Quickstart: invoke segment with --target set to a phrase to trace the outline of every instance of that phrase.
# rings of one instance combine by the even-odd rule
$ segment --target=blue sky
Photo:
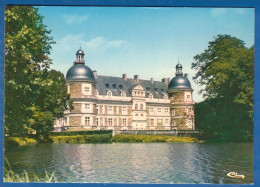
[[[65,76],[67,71],[72,65],[75,60],[75,54],[80,46],[84,50],[86,63],[92,70],[97,70],[98,75],[103,75],[121,77],[125,72],[130,79],[137,73],[141,79],[150,80],[150,78],[159,81],[163,78],[173,78],[175,75],[175,66],[178,62],[178,58],[183,67],[183,72],[189,74],[189,79],[194,90],[194,99],[197,103],[202,100],[202,96],[197,93],[201,87],[193,82],[192,77],[196,72],[191,69],[191,64],[195,55],[204,51],[208,47],[208,42],[214,40],[214,36],[221,34],[228,34],[236,37],[244,41],[248,47],[254,44],[254,9],[244,8],[187,8],[165,7],[160,8],[136,7],[88,7],[45,6],[39,7],[39,14],[45,17],[44,22],[49,30],[52,30],[51,35],[56,43],[52,48],[50,57],[54,60],[51,68],[61,71]]]

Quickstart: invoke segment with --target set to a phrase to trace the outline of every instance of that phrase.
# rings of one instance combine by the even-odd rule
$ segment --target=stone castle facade
[[[119,130],[195,130],[194,119],[194,104],[192,94],[193,90],[187,77],[182,72],[182,65],[178,63],[176,66],[176,75],[172,80],[164,78],[162,81],[146,80],[141,80],[137,74],[133,79],[128,78],[125,73],[121,77],[99,76],[96,71],[92,71],[89,67],[85,65],[84,53],[81,49],[76,52],[76,60],[73,65],[68,71],[66,77],[68,92],[73,103],[74,110],[65,112],[65,117],[56,121],[55,126],[56,130]]]

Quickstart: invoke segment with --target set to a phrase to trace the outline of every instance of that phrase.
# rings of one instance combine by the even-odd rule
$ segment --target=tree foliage
[[[55,119],[63,115],[63,111],[67,108],[66,104],[67,100],[66,89],[66,85],[64,77],[61,73],[53,70],[49,71],[51,63],[51,60],[48,55],[50,54],[51,45],[55,43],[52,37],[49,36],[50,32],[43,23],[43,17],[38,14],[36,8],[29,6],[7,6],[5,13],[5,120],[5,134],[24,136],[34,131],[38,134],[43,134],[51,130]]]
[[[242,40],[228,35],[218,35],[214,41],[209,42],[209,46],[203,53],[199,54],[194,57],[195,62],[191,64],[193,69],[197,70],[197,74],[193,77],[194,81],[205,88],[200,91],[203,95],[206,100],[196,105],[195,107],[196,125],[203,129],[208,137],[226,140],[245,139],[252,137],[253,131],[253,117],[254,95],[254,46],[247,48]]]

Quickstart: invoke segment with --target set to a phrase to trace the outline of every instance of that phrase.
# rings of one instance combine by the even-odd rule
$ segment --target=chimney
[[[162,81],[164,83],[166,83],[166,78],[163,78]]]
[[[97,71],[95,70],[93,71],[94,77],[95,78],[97,78]]]
[[[151,78],[151,82],[153,85],[153,78]]]
[[[139,75],[134,75],[134,80],[135,78],[136,82],[139,82]]]
[[[167,78],[167,83],[170,83],[170,78]]]
[[[188,73],[185,73],[184,75],[187,79],[188,77]]]
[[[127,74],[123,74],[122,77],[126,82],[127,79]]]

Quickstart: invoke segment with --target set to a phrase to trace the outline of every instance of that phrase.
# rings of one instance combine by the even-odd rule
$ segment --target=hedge
[[[99,135],[79,135],[71,136],[73,135],[67,136],[50,136],[50,139],[55,143],[107,143],[111,141],[112,135],[110,134],[103,134]]]
[[[194,138],[188,137],[178,137],[162,135],[137,135],[121,134],[117,134],[119,135],[115,135],[111,140],[113,142],[177,142],[175,143],[183,142],[187,143],[198,142],[198,140]]]
[[[96,131],[92,130],[94,131],[88,130],[90,131],[66,131],[56,132],[52,132],[51,131],[50,136],[69,136],[84,135],[89,135],[104,134],[112,134],[112,130],[94,130]]]

